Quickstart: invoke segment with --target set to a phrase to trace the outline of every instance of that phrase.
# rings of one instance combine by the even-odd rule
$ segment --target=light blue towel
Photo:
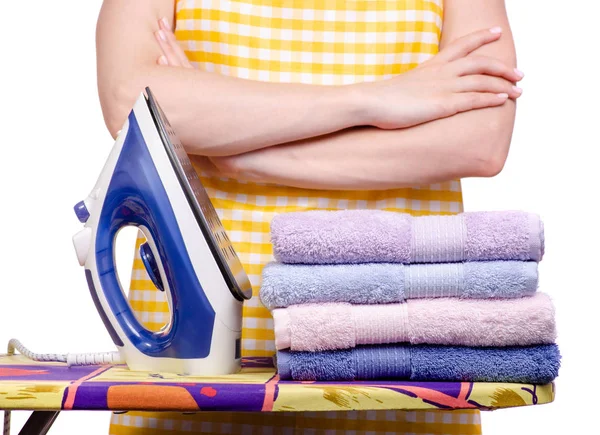
[[[286,307],[297,304],[335,302],[344,302],[356,304],[374,304],[402,302],[407,299],[444,297],[454,297],[478,299],[503,298],[516,298],[534,295],[538,286],[538,264],[534,262],[508,261],[492,261],[490,262],[473,262],[405,265],[396,263],[380,263],[325,265],[296,265],[273,262],[266,265],[263,272],[260,296],[262,303],[269,309]]]
[[[402,345],[367,346],[344,350],[317,352],[299,352],[279,351],[276,356],[276,364],[281,379],[292,379],[298,381],[343,381],[389,379],[421,381],[513,382],[518,383],[545,384],[557,378],[560,365],[560,354],[557,344],[535,346],[490,348],[481,348],[454,346]]]

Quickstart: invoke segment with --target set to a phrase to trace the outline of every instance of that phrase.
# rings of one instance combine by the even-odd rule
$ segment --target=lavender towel
[[[444,216],[440,215],[415,217],[407,214],[378,210],[343,210],[339,211],[314,211],[283,213],[275,216],[271,223],[271,237],[275,259],[281,263],[324,264],[388,262],[397,263],[439,263],[469,261],[504,260],[541,261],[544,251],[543,223],[537,215],[519,211],[487,212],[473,212]]]
[[[260,298],[263,304],[270,309],[308,303],[346,302],[356,304],[377,304],[401,302],[407,299],[453,297],[478,299],[499,298],[515,298],[534,295],[538,286],[538,264],[534,262],[510,261],[476,262],[406,265],[395,263],[382,263],[327,265],[295,265],[276,263],[268,263],[263,270]]]
[[[560,365],[560,354],[556,344],[539,345],[539,346],[495,348],[480,348],[445,346],[429,346],[425,345],[409,346],[396,345],[363,347],[346,350],[315,352],[297,352],[279,351],[276,356],[276,364],[281,379],[292,379],[298,381],[343,381],[389,379],[403,379],[417,381],[446,381],[501,382],[541,384],[550,382],[557,377]]]
[[[554,343],[556,339],[555,314],[551,299],[545,293],[537,293],[534,297],[500,300],[476,300],[444,298],[412,300],[399,304],[363,305],[353,305],[342,303],[297,305],[272,311],[274,321],[275,343],[277,349],[289,349],[293,351],[319,351],[351,348],[362,345],[397,343],[479,346],[517,346]]]

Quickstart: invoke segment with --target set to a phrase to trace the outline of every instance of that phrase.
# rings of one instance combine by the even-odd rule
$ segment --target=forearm
[[[245,177],[309,188],[352,189],[382,189],[438,182],[474,176],[492,177],[502,170],[508,154],[512,135],[516,105],[514,99],[508,99],[504,105],[459,113],[449,117],[401,130],[383,131],[371,128],[347,131],[237,157],[214,161],[221,169]],[[447,0],[441,48],[446,47],[459,37],[480,27],[502,26],[502,38],[491,44],[482,46],[473,54],[494,57],[512,67],[516,66],[514,43],[502,0]]]
[[[123,120],[133,104],[134,98],[148,85],[156,96],[178,136],[189,153],[211,156],[232,155],[337,131],[353,125],[351,114],[343,109],[345,96],[339,89],[331,87],[316,91],[314,86],[273,84],[236,79],[189,69],[164,68],[156,66],[146,66],[130,76],[117,90],[118,95],[111,95],[112,116]]]
[[[482,26],[498,26],[502,28],[502,38],[492,44],[481,46],[473,54],[496,58],[512,68],[517,68],[517,62],[515,45],[505,6],[504,0],[445,0],[444,25],[440,47],[442,49],[450,44],[457,38]],[[463,135],[465,140],[461,143],[468,143],[472,147],[480,147],[485,158],[488,170],[483,175],[494,175],[502,170],[509,152],[516,114],[516,99],[510,99],[503,105],[459,114],[445,124],[449,133]]]
[[[384,130],[368,127],[351,129],[324,136],[232,157],[211,159],[220,171],[239,178],[313,189],[354,190],[370,190],[387,189],[442,182],[460,178],[479,176],[488,177],[496,174],[501,170],[504,160],[496,151],[506,147],[501,142],[504,136],[493,134],[501,126],[491,122],[483,111],[471,112],[401,130]]]
[[[156,24],[161,17],[172,15],[172,1],[156,0],[130,0],[126,1],[106,0],[99,17],[97,34],[98,83],[100,99],[107,124],[113,136],[120,129],[137,96],[148,85],[152,90],[189,153],[208,155],[230,155],[334,132],[355,125],[351,92],[345,87],[322,86],[298,84],[277,84],[246,80],[190,69],[164,67],[156,64],[160,51],[154,39],[154,33],[158,28]]]

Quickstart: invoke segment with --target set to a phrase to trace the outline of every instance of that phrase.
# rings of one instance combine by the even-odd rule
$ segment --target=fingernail
[[[164,16],[161,20],[161,21],[165,27],[166,29],[171,30],[171,27],[168,21]]]
[[[161,40],[166,42],[167,41],[165,33],[161,30],[158,30],[157,32],[158,36]]]
[[[523,91],[523,89],[519,87],[515,86],[513,86],[513,90],[518,93],[521,94]]]
[[[516,67],[514,70],[517,75],[521,78],[525,77],[524,76],[524,73],[518,69]]]
[[[502,33],[502,28],[497,26],[490,29],[489,30],[491,33],[496,34]]]
[[[502,99],[506,99],[508,98],[508,94],[506,93],[501,93],[497,94],[498,97]]]
[[[158,63],[162,65],[168,65],[168,62],[165,56],[163,55],[161,55],[158,60]]]

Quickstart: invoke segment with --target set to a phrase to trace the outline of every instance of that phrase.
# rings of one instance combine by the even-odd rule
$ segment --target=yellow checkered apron
[[[442,23],[442,0],[178,0],[176,4],[176,36],[195,67],[208,71],[253,80],[336,85],[387,78],[405,72],[437,53]],[[339,191],[309,190],[269,184],[260,184],[221,178],[209,178],[199,174],[253,285],[253,298],[244,305],[242,347],[244,356],[271,356],[275,353],[272,318],[258,298],[262,267],[273,258],[268,230],[271,219],[277,213],[316,209],[382,209],[419,215],[457,213],[463,211],[460,182],[456,181],[428,186],[382,191]],[[128,434],[224,433],[273,434],[403,433],[414,434],[481,434],[479,411],[378,411],[275,413],[201,413],[190,415],[174,413],[157,414],[134,412],[113,415],[110,434]],[[142,322],[151,330],[157,330],[169,321],[168,305],[163,292],[157,291],[148,277],[136,249],[130,294],[131,305]]]

